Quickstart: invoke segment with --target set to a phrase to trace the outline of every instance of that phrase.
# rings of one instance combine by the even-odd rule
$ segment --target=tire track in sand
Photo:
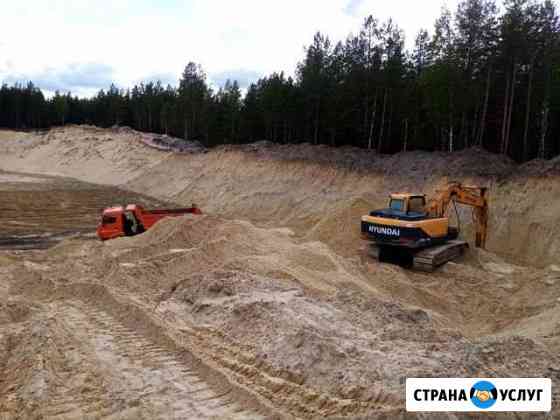
[[[66,301],[54,307],[57,323],[67,333],[73,335],[74,340],[62,340],[68,346],[60,348],[60,352],[76,362],[83,358],[80,363],[81,367],[91,365],[103,379],[103,392],[107,394],[96,396],[86,392],[83,399],[77,398],[75,390],[62,387],[57,395],[52,395],[46,402],[43,412],[45,418],[55,420],[74,418],[97,418],[172,419],[198,419],[209,418],[232,419],[262,418],[257,414],[244,410],[230,395],[231,390],[219,393],[214,390],[194,371],[172,353],[146,339],[123,325],[105,312],[87,306],[77,301]],[[79,350],[73,345],[77,342],[81,343]],[[74,373],[80,369],[71,369]]]

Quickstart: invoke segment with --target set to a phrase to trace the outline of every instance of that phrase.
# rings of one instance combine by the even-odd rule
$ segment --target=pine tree
[[[203,115],[208,97],[208,88],[206,82],[206,75],[200,65],[190,62],[185,68],[179,83],[179,99],[181,106],[183,117],[184,139],[187,141],[193,138],[200,138],[204,136],[204,126]]]

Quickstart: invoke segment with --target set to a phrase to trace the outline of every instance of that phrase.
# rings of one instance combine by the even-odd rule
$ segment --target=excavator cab
[[[412,220],[416,220],[419,218],[425,218],[427,215],[425,211],[426,200],[426,196],[421,194],[415,194],[404,193],[400,194],[391,194],[388,208],[384,210],[386,214],[392,214],[395,218],[399,218]]]
[[[444,218],[435,218],[426,211],[427,200],[425,194],[399,193],[390,195],[388,207],[371,211],[368,216],[363,217],[361,230],[363,237],[385,246],[389,246],[415,249],[424,248],[439,242],[448,240],[448,220]]]

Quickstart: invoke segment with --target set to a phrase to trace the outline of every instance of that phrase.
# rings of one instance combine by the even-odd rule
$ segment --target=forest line
[[[349,145],[377,150],[386,153],[418,149],[452,151],[477,146],[524,161],[536,158],[552,158],[560,153],[560,25],[556,8],[551,0],[505,0],[501,14],[494,0],[462,0],[454,12],[444,9],[431,30],[420,30],[411,51],[405,50],[405,35],[394,20],[381,22],[369,15],[357,33],[335,43],[321,33],[315,35],[292,77],[276,72],[250,85],[244,96],[236,81],[229,81],[217,90],[211,89],[201,66],[192,62],[187,65],[177,86],[164,86],[159,82],[141,83],[127,90],[112,85],[91,98],[81,98],[57,92],[49,99],[31,82],[9,86],[4,83],[0,89],[0,126],[17,129],[47,128],[56,125],[88,123],[101,126],[128,125],[138,130],[163,133],[190,140],[198,140],[207,146],[229,143],[245,143],[264,139],[282,143],[310,142],[314,144]]]

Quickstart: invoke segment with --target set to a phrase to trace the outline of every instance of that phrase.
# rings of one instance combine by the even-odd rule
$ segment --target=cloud
[[[32,81],[38,87],[49,92],[59,91],[64,93],[69,92],[80,94],[108,88],[113,81],[113,70],[111,66],[100,63],[73,63],[61,68],[54,68],[50,67],[37,72],[23,73],[8,76],[4,78],[4,82],[11,84],[18,82]]]
[[[233,69],[219,72],[214,72],[209,75],[210,83],[217,86],[223,86],[228,79],[233,82],[234,80],[237,81],[241,89],[245,89],[249,87],[250,84],[256,81],[264,75],[256,71],[244,69]]]
[[[237,79],[241,86],[246,86],[260,77],[282,71],[288,76],[293,75],[297,65],[304,55],[303,47],[311,43],[316,32],[320,31],[334,41],[345,40],[350,33],[358,34],[365,16],[372,13],[381,23],[392,16],[406,34],[408,48],[412,47],[419,28],[432,28],[443,3],[455,11],[459,0],[434,0],[424,1],[402,0],[286,0],[280,1],[244,0],[229,1],[217,0],[163,0],[156,2],[148,0],[1,0],[0,25],[0,80],[32,80],[45,89],[71,90],[75,95],[108,87],[112,80],[120,87],[129,87],[140,81],[161,79],[162,83],[176,85],[183,68],[190,60],[201,64],[213,86],[223,85],[228,78]]]
[[[178,86],[179,80],[179,76],[170,72],[154,72],[156,73],[151,73],[144,77],[139,78],[134,84],[144,83],[145,84],[149,82],[157,82],[157,81],[161,82],[162,86],[167,87],[168,84],[174,87]]]
[[[344,13],[351,16],[355,16],[360,8],[364,3],[364,0],[349,0],[347,4],[344,9]]]

